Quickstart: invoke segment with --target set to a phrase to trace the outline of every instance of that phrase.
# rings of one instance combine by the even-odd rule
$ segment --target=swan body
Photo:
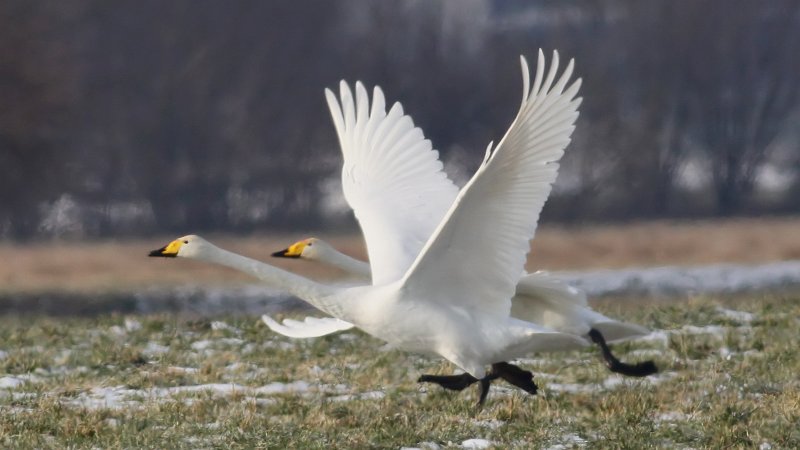
[[[229,267],[253,276],[276,288],[284,290],[308,302],[325,313],[356,325],[365,332],[386,341],[393,348],[442,356],[477,378],[485,376],[484,366],[532,352],[574,349],[589,345],[583,339],[509,317],[485,320],[460,305],[429,302],[422,298],[410,297],[402,291],[402,280],[379,286],[336,287],[324,285],[250,258],[220,248],[196,235],[188,235],[175,240],[163,247],[150,253],[150,256],[187,258]]]
[[[568,84],[574,65],[571,61],[557,80],[558,54],[554,52],[552,64],[545,75],[545,57],[540,50],[535,78],[532,84],[526,60],[522,57],[523,97],[518,114],[497,146],[490,144],[480,168],[460,192],[446,179],[437,155],[397,104],[386,114],[382,97],[375,96],[370,109],[364,87],[357,83],[357,110],[345,106],[341,115],[332,114],[344,152],[354,152],[343,164],[343,189],[364,233],[371,264],[372,285],[349,287],[328,286],[221,249],[196,236],[181,237],[151,255],[197,258],[241,270],[308,302],[329,315],[344,320],[398,348],[440,355],[476,378],[484,378],[487,366],[534,351],[576,348],[588,345],[584,339],[510,317],[511,303],[540,214],[558,170],[558,162],[570,140],[581,99],[575,97],[581,81]],[[401,215],[416,209],[438,220],[415,220],[410,225]],[[395,192],[395,204],[388,205],[382,192]],[[405,185],[417,186],[412,193],[396,189]],[[325,91],[329,104],[337,102],[331,91]]]
[[[437,153],[397,102],[387,113],[382,92],[376,87],[371,105],[364,86],[357,82],[355,99],[344,81],[340,86],[341,106],[332,91],[325,92],[343,152],[342,185],[346,200],[353,209],[367,243],[372,283],[353,287],[328,286],[251,259],[221,249],[196,236],[186,236],[152,252],[150,256],[173,256],[199,259],[241,270],[304,300],[333,317],[349,323],[399,349],[440,355],[466,372],[456,376],[423,375],[419,381],[433,381],[449,389],[462,389],[480,380],[482,404],[492,380],[501,378],[531,393],[537,392],[530,373],[505,362],[532,352],[586,347],[588,341],[574,334],[562,333],[512,315],[514,297],[539,216],[558,172],[558,162],[570,140],[581,99],[575,97],[581,81],[569,82],[574,66],[572,60],[558,78],[558,54],[554,51],[552,65],[546,73],[544,55],[540,50],[535,78],[531,84],[527,62],[522,56],[523,94],[519,112],[498,145],[489,144],[481,166],[460,191],[445,175]],[[589,335],[607,351],[602,335],[591,329]]]
[[[601,332],[609,344],[648,334],[649,330],[641,326],[617,321],[595,311],[589,307],[585,293],[544,272],[526,273],[518,281],[515,294],[511,301],[511,317],[543,326],[558,331],[583,336],[588,342],[590,329],[594,328]],[[297,258],[310,261],[316,261],[336,267],[352,275],[364,278],[370,277],[370,265],[340,252],[324,240],[313,237],[298,241],[283,250],[273,253],[273,257]],[[336,318],[319,318],[307,317],[305,323],[286,318],[283,325],[266,315],[262,319],[273,331],[292,337],[316,337],[348,329],[348,323]]]

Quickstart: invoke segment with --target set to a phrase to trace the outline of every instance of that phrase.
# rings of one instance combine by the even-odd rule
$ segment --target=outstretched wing
[[[518,114],[498,146],[492,151],[490,145],[483,163],[469,182],[461,191],[445,217],[405,276],[403,282],[404,288],[414,292],[416,298],[462,305],[489,314],[508,315],[517,283],[520,277],[541,210],[549,194],[558,169],[558,163],[573,131],[580,99],[573,99],[579,88],[580,79],[567,87],[573,68],[572,60],[557,82],[558,53],[554,52],[552,66],[544,77],[544,57],[540,49],[535,81],[531,90],[527,62],[521,57],[523,80],[523,100]]]
[[[387,114],[385,110],[385,101],[381,88],[375,87],[371,105],[366,91],[361,83],[356,83],[355,102],[349,86],[343,80],[340,84],[341,105],[333,93],[326,89],[326,97],[339,138],[343,156],[342,182],[345,198],[353,210],[364,235],[371,267],[373,284],[383,284],[400,279],[405,273],[437,226],[457,195],[458,189],[447,177],[435,151],[420,129],[415,127],[410,116],[404,114],[401,104],[396,102]]]
[[[306,317],[302,322],[290,319],[285,319],[282,325],[267,315],[262,315],[262,321],[273,331],[288,337],[297,338],[307,338],[318,337],[353,328],[353,324],[334,318],[324,318]]]

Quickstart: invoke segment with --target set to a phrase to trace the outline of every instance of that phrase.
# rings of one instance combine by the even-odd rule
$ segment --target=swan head
[[[330,248],[329,244],[319,239],[311,237],[307,239],[301,240],[294,243],[285,249],[271,254],[274,257],[293,258],[300,258],[312,260],[318,259],[324,252]]]
[[[215,247],[204,239],[195,235],[187,235],[174,240],[163,247],[150,252],[148,256],[153,257],[171,257],[200,258],[208,250]]]

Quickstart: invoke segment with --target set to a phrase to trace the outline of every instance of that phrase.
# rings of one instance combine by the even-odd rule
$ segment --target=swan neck
[[[334,287],[321,284],[306,278],[267,264],[217,247],[213,247],[210,251],[205,252],[198,259],[232,268],[248,274],[262,281],[269,286],[289,293],[328,313],[335,302],[328,298],[340,290]]]
[[[365,262],[351,257],[335,249],[330,249],[330,251],[325,253],[324,262],[350,274],[361,276],[367,278],[371,277],[371,272],[369,264]]]

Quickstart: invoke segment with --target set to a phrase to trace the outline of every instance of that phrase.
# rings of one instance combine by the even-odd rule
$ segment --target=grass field
[[[296,448],[606,448],[800,448],[800,333],[800,296],[751,296],[731,299],[717,297],[639,304],[605,301],[597,307],[605,313],[647,325],[657,331],[642,341],[615,345],[616,353],[627,361],[654,358],[662,372],[650,379],[626,379],[606,371],[595,348],[578,352],[532,355],[518,364],[533,371],[541,393],[533,397],[496,382],[482,411],[475,408],[476,389],[456,393],[414,383],[420,373],[450,373],[450,365],[395,351],[382,351],[380,342],[355,331],[313,340],[293,340],[272,334],[255,318],[228,318],[188,321],[172,316],[109,316],[55,319],[46,317],[0,318],[0,448]]]
[[[609,226],[544,226],[536,233],[528,263],[528,270],[545,269],[551,270],[572,269],[617,268],[634,266],[691,265],[725,262],[758,263],[796,259],[800,259],[800,241],[797,237],[800,218],[772,218],[681,222],[661,221]],[[192,261],[169,261],[148,259],[145,254],[178,236],[164,237],[131,241],[71,242],[46,241],[23,245],[0,242],[0,275],[0,292],[99,292],[140,289],[144,286],[175,284],[200,284],[216,285],[251,281],[247,276],[230,270]],[[327,269],[317,264],[271,258],[270,254],[299,239],[314,235],[328,240],[347,253],[366,260],[362,239],[356,235],[336,235],[304,232],[290,235],[228,236],[206,236],[225,248],[299,272],[321,278],[330,278],[339,274],[333,269]]]

